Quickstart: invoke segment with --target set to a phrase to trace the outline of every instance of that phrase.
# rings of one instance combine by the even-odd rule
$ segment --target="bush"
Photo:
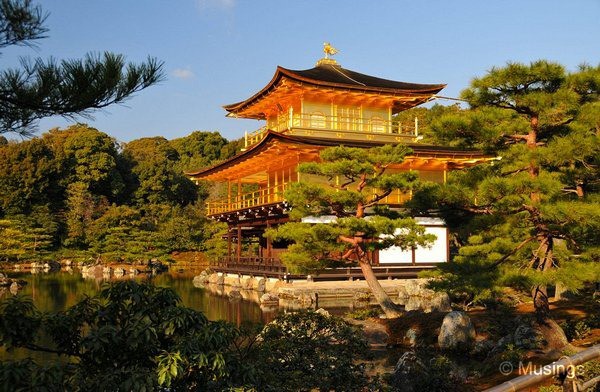
[[[57,354],[66,359],[47,367],[32,360],[0,362],[0,390],[147,391],[155,390],[182,391],[192,390],[213,391],[235,390],[242,391],[305,391],[317,389],[324,391],[362,391],[369,383],[364,364],[359,362],[367,353],[367,342],[359,329],[336,317],[329,317],[313,312],[282,314],[260,331],[244,332],[228,322],[209,322],[202,313],[179,305],[180,299],[172,290],[132,281],[124,281],[105,286],[98,295],[84,300],[63,312],[45,313],[38,312],[30,299],[11,297],[0,303],[0,341],[5,349],[19,348]]]
[[[382,314],[381,308],[377,307],[378,308],[367,308],[357,309],[351,312],[346,313],[346,317],[356,320],[365,320],[369,318],[379,318]]]
[[[38,385],[44,385],[47,390],[156,390],[164,386],[174,390],[193,388],[218,391],[252,382],[250,367],[232,347],[241,334],[232,324],[208,321],[202,313],[179,305],[180,299],[172,290],[125,280],[106,287],[95,297],[87,298],[65,311],[45,314],[38,312],[29,300],[18,297],[7,298],[0,306],[0,340],[7,349],[19,347],[34,351],[52,352],[68,358],[67,362],[47,367],[32,361],[4,361],[0,367],[0,384],[11,390],[37,390]]]
[[[416,352],[405,352],[398,362],[395,372],[387,379],[391,391],[396,392],[418,392],[422,391],[435,392],[456,392],[471,391],[472,387],[467,384],[467,373],[465,368],[459,365],[448,357],[443,355],[436,355],[430,356],[429,353],[422,351]]]
[[[580,339],[584,338],[590,334],[590,327],[585,320],[568,320],[560,324],[568,340],[571,341]]]
[[[315,312],[299,312],[281,315],[263,329],[259,336],[260,348],[260,357],[259,362],[262,379],[256,390],[265,391],[309,391],[317,389],[323,391],[360,391],[367,387],[368,379],[365,373],[365,365],[358,360],[364,359],[367,352],[367,343],[360,330],[340,318],[322,315]]]

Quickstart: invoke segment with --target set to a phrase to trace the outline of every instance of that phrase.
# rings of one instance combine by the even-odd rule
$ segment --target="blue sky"
[[[504,0],[372,1],[196,0],[128,0],[45,0],[40,4],[48,14],[49,38],[40,41],[37,50],[13,47],[4,49],[0,58],[3,67],[17,65],[19,56],[78,58],[89,52],[110,51],[123,54],[131,61],[139,62],[151,55],[165,62],[166,81],[139,93],[123,106],[113,106],[95,114],[93,120],[81,119],[121,141],[129,141],[141,137],[162,135],[170,139],[186,135],[195,130],[219,131],[230,140],[242,136],[244,131],[258,129],[262,124],[253,120],[227,119],[221,106],[244,99],[263,87],[271,78],[277,65],[293,69],[311,68],[322,55],[322,43],[327,40],[341,52],[335,58],[345,68],[389,79],[420,83],[448,83],[442,95],[456,97],[473,77],[482,75],[493,66],[501,66],[508,61],[528,62],[539,59],[549,59],[563,64],[572,71],[583,62],[600,64],[600,0]],[[55,126],[65,127],[70,123],[60,118],[51,118],[40,121],[39,134]]]

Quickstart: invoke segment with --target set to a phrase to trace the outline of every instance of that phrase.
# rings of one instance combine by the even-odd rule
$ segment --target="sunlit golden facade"
[[[323,181],[318,178],[299,174],[297,168],[300,163],[319,160],[319,152],[328,146],[342,145],[365,148],[394,143],[408,144],[413,151],[402,163],[389,168],[390,171],[416,170],[423,180],[441,182],[446,180],[447,171],[471,166],[490,159],[481,153],[420,144],[417,119],[408,124],[394,123],[392,115],[428,101],[446,85],[440,84],[419,84],[399,82],[373,77],[342,68],[333,59],[322,59],[313,69],[296,71],[278,67],[270,82],[261,90],[246,100],[225,106],[229,117],[263,120],[266,124],[258,130],[245,133],[244,147],[238,155],[215,166],[186,174],[194,180],[206,180],[222,184],[220,195],[207,202],[207,214],[212,218],[227,222],[230,226],[229,243],[231,257],[242,259],[242,241],[244,237],[254,237],[259,244],[255,257],[275,259],[278,251],[260,235],[264,228],[287,221],[287,206],[284,193],[291,183],[299,181]],[[392,206],[399,206],[412,196],[398,191],[381,202]]]

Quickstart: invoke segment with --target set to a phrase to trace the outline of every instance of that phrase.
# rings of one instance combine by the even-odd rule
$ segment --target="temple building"
[[[319,152],[326,147],[341,145],[366,148],[392,143],[401,143],[409,146],[413,152],[401,163],[390,169],[395,171],[416,170],[422,180],[444,183],[448,171],[472,166],[491,159],[482,153],[420,143],[417,120],[406,125],[393,122],[393,115],[431,100],[446,85],[442,84],[418,84],[389,80],[363,74],[342,67],[327,55],[312,68],[305,70],[294,70],[278,67],[271,81],[254,95],[240,102],[224,106],[228,117],[256,119],[265,121],[265,125],[257,131],[244,134],[244,147],[236,156],[209,168],[186,173],[193,180],[206,180],[220,184],[220,197],[207,201],[207,214],[210,218],[227,223],[229,228],[225,240],[228,244],[228,255],[210,267],[217,271],[272,276],[281,276],[287,272],[278,257],[286,248],[286,244],[273,243],[262,236],[266,228],[287,222],[289,205],[285,201],[284,193],[291,183],[299,181],[323,181],[318,178],[298,173],[297,168],[300,163],[319,160]],[[417,271],[449,260],[448,233],[443,221],[435,216],[417,220],[438,237],[433,247],[406,251],[391,249],[379,252],[374,269],[378,276],[413,277]],[[391,207],[399,207],[412,196],[398,191],[381,201]],[[333,278],[361,275],[360,270],[345,269],[324,271],[320,276]]]

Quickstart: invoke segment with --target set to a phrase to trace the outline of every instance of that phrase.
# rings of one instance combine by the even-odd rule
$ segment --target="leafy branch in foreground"
[[[30,299],[10,297],[0,303],[0,341],[3,347],[10,351],[18,348],[60,357],[51,366],[28,359],[18,361],[8,360],[0,362],[0,390],[71,390],[75,391],[108,390],[146,391],[151,390],[178,391],[198,390],[209,391],[240,390],[283,391],[314,390],[360,391],[369,383],[362,361],[365,357],[367,344],[359,328],[350,325],[341,319],[312,312],[303,312],[279,315],[274,321],[261,329],[241,329],[224,321],[209,321],[201,312],[181,306],[179,297],[170,289],[126,281],[105,286],[97,296],[86,298],[65,311],[42,313],[37,310]]]

